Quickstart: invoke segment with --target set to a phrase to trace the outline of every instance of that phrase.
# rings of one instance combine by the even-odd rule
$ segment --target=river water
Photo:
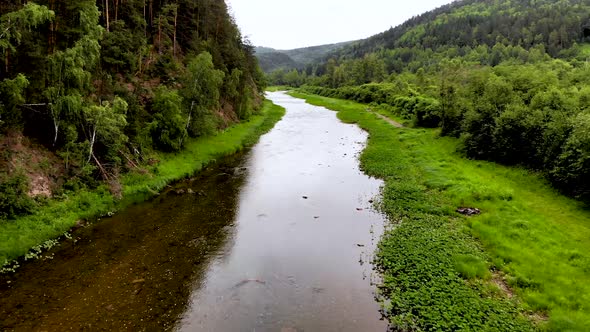
[[[336,119],[336,113],[280,93],[269,93],[268,98],[287,109],[285,117],[249,151],[222,160],[197,175],[170,188],[154,200],[131,207],[90,227],[85,227],[74,232],[73,238],[46,254],[43,259],[25,264],[14,275],[0,277],[0,328],[4,330],[132,330],[227,331],[385,331],[388,325],[380,319],[379,307],[374,298],[374,275],[370,261],[384,224],[384,217],[372,209],[372,202],[378,196],[381,182],[360,172],[358,156],[367,140],[367,134],[354,125],[345,124]]]

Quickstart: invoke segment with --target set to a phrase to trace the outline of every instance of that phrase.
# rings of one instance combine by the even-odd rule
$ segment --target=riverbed
[[[380,319],[379,306],[374,298],[376,276],[371,265],[372,254],[382,232],[384,217],[373,209],[382,181],[366,177],[359,168],[358,156],[366,144],[367,134],[356,126],[342,123],[336,118],[336,113],[278,92],[268,94],[268,98],[287,109],[285,117],[251,149],[212,164],[197,176],[170,187],[155,199],[132,207],[74,232],[72,238],[46,254],[42,259],[26,263],[13,275],[0,277],[0,328],[8,330],[134,330],[225,331],[385,331],[388,325]]]

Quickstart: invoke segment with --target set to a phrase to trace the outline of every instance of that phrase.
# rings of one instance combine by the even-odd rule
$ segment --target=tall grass
[[[248,146],[255,144],[260,136],[269,131],[284,114],[285,109],[266,101],[260,114],[254,116],[247,122],[238,124],[214,136],[189,141],[183,151],[173,154],[159,154],[160,161],[149,174],[132,173],[124,175],[121,181],[123,186],[123,199],[116,200],[104,185],[93,191],[79,191],[60,201],[53,201],[38,210],[34,214],[14,220],[0,223],[0,264],[5,263],[9,264],[13,260],[24,255],[32,248],[38,247],[47,241],[59,237],[75,225],[78,220],[99,217],[125,207],[130,204],[143,201],[151,197],[171,182],[187,177],[197,172],[217,158],[232,154]]]
[[[343,121],[357,123],[371,134],[368,145],[361,157],[362,167],[367,173],[384,179],[382,208],[396,225],[382,239],[377,256],[377,263],[384,273],[382,292],[388,316],[395,325],[402,328],[428,330],[500,330],[504,331],[538,329],[560,331],[587,331],[590,326],[590,212],[582,203],[560,195],[539,175],[523,169],[502,166],[494,163],[468,160],[457,153],[458,139],[440,138],[438,130],[394,128],[366,111],[367,106],[353,102],[295,93],[297,97],[305,98],[311,103],[339,111],[338,115]],[[459,207],[476,207],[482,210],[481,216],[464,217],[454,211]]]

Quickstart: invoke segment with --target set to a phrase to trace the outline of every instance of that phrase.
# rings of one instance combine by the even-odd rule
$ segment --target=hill
[[[410,19],[402,24],[375,36],[354,43],[331,55],[357,58],[379,50],[389,50],[397,48],[416,48],[436,50],[447,47],[474,47],[484,45],[492,47],[498,43],[505,45],[519,46],[528,49],[540,44],[544,45],[548,53],[553,56],[558,56],[561,52],[590,37],[590,5],[585,0],[564,0],[560,1],[546,0],[463,0],[452,3]]]
[[[326,56],[352,43],[353,42],[345,42],[341,43],[331,44],[286,50],[278,50],[266,47],[255,47],[255,53],[261,67],[266,73],[281,69],[286,70],[299,69],[303,68],[307,65],[319,62],[325,60]]]
[[[260,67],[265,73],[269,73],[278,70],[286,70],[299,69],[304,66],[300,63],[299,63],[294,60],[288,55],[280,52],[274,51],[260,53],[259,54],[257,50],[256,55]]]
[[[82,0],[39,0],[38,3],[18,1],[0,4],[0,53],[3,60],[0,77],[0,147],[4,147],[0,164],[0,222],[29,212],[37,206],[28,183],[44,174],[40,192],[46,197],[86,188],[91,189],[106,183],[116,192],[119,175],[146,162],[154,151],[176,152],[183,149],[188,138],[206,136],[248,117],[260,107],[263,78],[253,54],[253,47],[244,42],[240,32],[230,15],[224,1],[208,0],[151,1],[146,5],[146,1]],[[25,169],[13,161],[23,155],[43,156],[46,166],[28,162]]]

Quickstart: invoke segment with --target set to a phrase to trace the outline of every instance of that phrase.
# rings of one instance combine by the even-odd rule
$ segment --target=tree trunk
[[[149,8],[150,24],[150,28],[154,27],[153,26],[153,0],[149,0]]]
[[[195,102],[193,101],[191,104],[191,106],[190,111],[188,116],[187,121],[185,128],[185,132],[181,138],[180,141],[180,146],[182,147],[184,141],[188,132],[188,129],[190,125],[190,122],[192,118],[192,114]]]
[[[197,25],[196,31],[196,35],[197,39],[199,39],[199,35],[200,21],[200,7],[197,7],[197,22],[196,27]]]
[[[178,11],[178,7],[175,8],[174,25],[173,44],[173,56],[176,57],[177,38],[177,23]]]
[[[161,33],[162,35],[161,26],[161,16],[159,16],[158,33],[158,48],[160,56],[162,54],[161,39]]]
[[[6,50],[5,59],[5,74],[7,78],[8,76],[9,71],[10,53],[10,49],[8,49]]]
[[[54,117],[53,121],[54,123],[55,134],[54,137],[53,146],[55,146],[57,141],[59,129],[59,122],[55,116]]]
[[[111,0],[105,0],[106,5],[105,9],[106,15],[106,31],[108,32],[110,31],[109,20],[109,1]]]
[[[95,142],[96,134],[96,125],[93,129],[93,131],[90,143],[89,151],[89,155],[87,163],[88,161],[89,164],[94,154],[93,153],[93,147]]]
[[[144,0],[143,12],[145,25],[144,26],[144,34],[146,38],[147,36],[147,27],[148,23],[146,15],[146,0]]]
[[[103,177],[106,181],[110,180],[108,174],[104,168],[94,154],[92,153],[90,157],[93,158],[96,164],[99,168]]]

